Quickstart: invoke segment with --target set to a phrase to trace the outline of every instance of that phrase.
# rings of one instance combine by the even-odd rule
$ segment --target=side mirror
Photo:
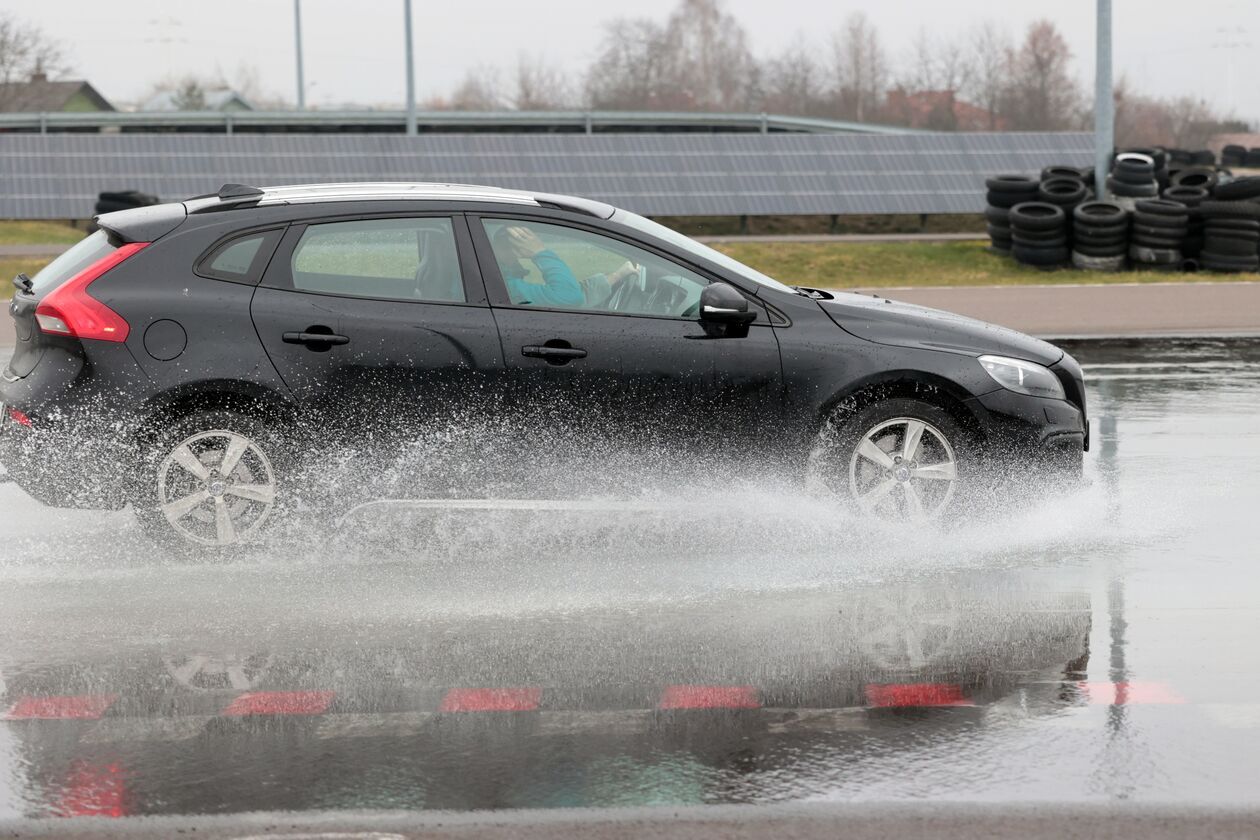
[[[748,300],[732,286],[721,282],[714,282],[705,287],[701,293],[699,303],[699,320],[709,337],[742,337],[747,335],[749,325],[756,320],[757,313],[750,310]]]

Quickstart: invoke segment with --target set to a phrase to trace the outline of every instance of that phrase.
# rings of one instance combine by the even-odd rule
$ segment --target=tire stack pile
[[[1174,185],[1163,191],[1161,198],[1182,204],[1188,208],[1188,219],[1186,233],[1181,249],[1183,257],[1187,260],[1195,260],[1203,248],[1205,222],[1199,207],[1202,202],[1210,198],[1209,190],[1202,187],[1177,185],[1174,175]],[[1191,269],[1198,268],[1197,262],[1184,266]]]
[[[157,204],[161,202],[157,196],[134,190],[126,190],[124,191],[104,191],[100,192],[94,206],[94,216],[112,212]],[[87,232],[91,233],[97,229],[97,225],[93,222],[87,226]]]
[[[1243,167],[1246,161],[1247,153],[1246,147],[1235,144],[1225,145],[1222,151],[1221,158],[1221,165],[1224,167]]]
[[[1260,205],[1246,202],[1230,202],[1206,201],[1199,206],[1205,219],[1204,240],[1198,263],[1206,270],[1231,273],[1245,271],[1254,272],[1260,269],[1260,258],[1256,255],[1260,244]]]
[[[1012,255],[1018,263],[1046,269],[1055,268],[1069,262],[1069,253],[1067,216],[1059,205],[1039,201],[1030,201],[1013,206],[1008,213],[1012,235]]]
[[[1129,256],[1135,268],[1158,271],[1170,271],[1179,270],[1183,259],[1182,248],[1188,232],[1189,220],[1189,207],[1178,202],[1162,199],[1140,199],[1135,202]]]
[[[1154,158],[1149,155],[1136,152],[1125,152],[1116,156],[1111,173],[1107,180],[1107,192],[1128,209],[1132,209],[1136,200],[1142,198],[1153,198],[1159,195],[1159,185],[1156,178],[1157,164]]]
[[[986,180],[987,191],[985,216],[992,247],[995,251],[1006,253],[1011,251],[1013,242],[1009,214],[1010,208],[1018,204],[1036,200],[1040,183],[1036,179],[1022,175],[999,175]]]
[[[106,191],[100,192],[94,208],[95,214],[101,214],[144,206],[149,206],[159,203],[159,199],[153,195],[134,190],[124,191]]]
[[[1116,202],[1102,201],[1088,201],[1076,206],[1073,211],[1073,231],[1072,262],[1075,267],[1086,270],[1117,272],[1125,267],[1129,244],[1129,212]]]

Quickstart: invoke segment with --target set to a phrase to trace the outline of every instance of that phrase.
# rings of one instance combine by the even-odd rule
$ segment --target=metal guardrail
[[[416,114],[420,132],[458,132],[526,129],[587,134],[621,130],[701,130],[764,133],[914,134],[917,130],[893,126],[767,114],[670,112],[570,111],[518,111],[484,112],[427,111]],[[405,131],[407,114],[402,110],[303,111],[51,112],[29,113],[0,113],[0,131],[36,132],[40,133],[81,132],[191,130],[229,134],[236,131],[303,130],[352,131],[363,128],[397,129],[400,134]]]

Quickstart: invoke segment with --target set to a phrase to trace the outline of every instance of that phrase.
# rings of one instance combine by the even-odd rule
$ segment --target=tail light
[[[150,243],[126,243],[91,265],[52,291],[37,305],[35,315],[40,329],[46,333],[115,342],[124,342],[129,334],[129,325],[120,315],[90,295],[88,289],[91,283],[148,245]]]
[[[32,426],[32,421],[25,413],[15,408],[10,407],[8,410],[8,414],[11,419],[20,424],[27,427]]]

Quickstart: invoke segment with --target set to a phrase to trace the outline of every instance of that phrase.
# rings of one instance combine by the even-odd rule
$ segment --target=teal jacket
[[[531,257],[543,277],[544,284],[530,283],[522,276],[504,276],[512,304],[571,307],[578,307],[584,305],[585,299],[581,286],[572,271],[563,260],[550,249],[545,249]]]

